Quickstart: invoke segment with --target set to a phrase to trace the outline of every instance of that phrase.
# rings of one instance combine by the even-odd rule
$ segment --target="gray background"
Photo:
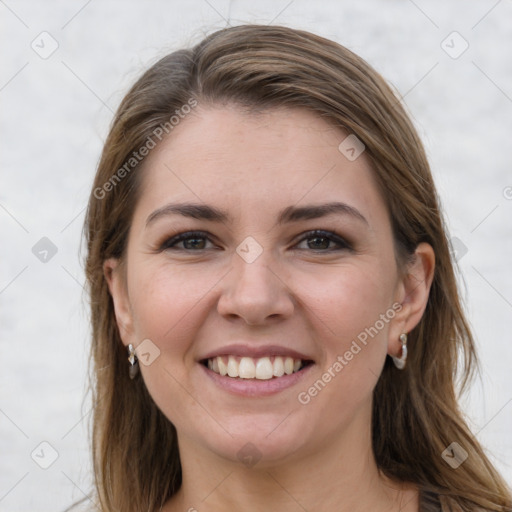
[[[129,85],[147,66],[170,51],[197,42],[203,35],[226,25],[249,22],[283,24],[312,31],[341,43],[368,60],[399,92],[426,146],[459,259],[461,282],[469,316],[477,337],[483,377],[476,381],[462,403],[472,428],[508,481],[512,483],[512,337],[512,228],[512,154],[512,4],[509,0],[469,1],[374,0],[353,1],[264,0],[258,2],[214,0],[133,2],[105,0],[47,1],[0,1],[1,44],[0,87],[1,154],[0,221],[0,337],[2,361],[0,375],[0,511],[57,511],[90,491],[90,465],[87,436],[90,404],[83,401],[88,347],[88,313],[82,287],[84,279],[80,249],[81,229],[89,189],[112,114]]]

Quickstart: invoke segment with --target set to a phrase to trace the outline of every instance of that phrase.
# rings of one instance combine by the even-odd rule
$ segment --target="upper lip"
[[[262,345],[254,346],[242,344],[231,344],[212,350],[200,358],[200,360],[205,360],[220,356],[225,356],[234,355],[232,356],[259,358],[267,356],[274,356],[291,357],[295,359],[300,359],[304,361],[312,361],[313,359],[309,356],[296,350],[281,346],[275,345]]]

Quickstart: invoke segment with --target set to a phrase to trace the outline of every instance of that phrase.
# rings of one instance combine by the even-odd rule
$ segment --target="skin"
[[[434,268],[434,254],[429,244],[419,244],[414,262],[403,273],[397,268],[389,216],[365,154],[350,162],[337,148],[347,134],[304,109],[277,109],[255,115],[231,105],[196,109],[146,158],[141,194],[133,214],[125,261],[107,260],[104,266],[123,343],[136,345],[148,338],[161,352],[149,366],[138,365],[152,398],[177,429],[183,472],[183,486],[164,507],[163,511],[257,510],[374,511],[418,511],[418,492],[414,487],[385,478],[377,469],[371,448],[371,397],[387,355],[400,356],[399,334],[411,331],[424,315]],[[293,386],[271,396],[239,397],[220,388],[209,379],[197,359],[210,351],[241,340],[251,345],[277,344],[303,352],[315,360],[306,377]],[[307,405],[296,398],[322,376],[365,328],[373,324],[397,302],[402,308]],[[284,207],[326,203],[340,200],[358,210],[366,220],[338,214],[280,225],[275,220]],[[225,209],[233,218],[228,222],[192,219],[177,215],[164,215],[145,225],[152,212],[170,203],[195,202]],[[192,230],[205,230],[207,238],[176,243],[175,249],[160,250],[161,244],[175,234]],[[250,235],[262,247],[262,253],[249,264],[235,250]],[[315,228],[335,232],[350,243],[352,251],[322,237],[316,250],[315,236],[303,234]],[[242,463],[236,455],[249,441],[258,460],[254,466]]]

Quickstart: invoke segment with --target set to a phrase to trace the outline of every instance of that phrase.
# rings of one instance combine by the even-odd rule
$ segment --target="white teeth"
[[[282,357],[276,357],[274,361],[273,368],[273,375],[277,377],[280,377],[284,375],[284,362]]]
[[[238,372],[238,376],[241,378],[248,379],[254,378],[256,375],[256,370],[255,365],[251,357],[242,357],[240,361]]]
[[[239,365],[235,358],[233,356],[229,356],[227,368],[227,374],[231,377],[238,377],[239,375]]]
[[[221,357],[214,358],[216,361],[217,359],[218,367],[220,375],[224,376],[228,374],[227,366]]]
[[[267,380],[273,378],[273,365],[268,357],[258,359],[256,366],[256,378],[262,380]]]
[[[272,357],[265,357],[254,359],[250,357],[238,357],[230,355],[226,358],[220,356],[208,359],[207,364],[209,369],[223,376],[228,376],[234,378],[267,380],[285,375],[289,375],[298,371],[302,366],[302,360],[289,357],[276,356]]]
[[[293,374],[294,362],[293,358],[289,357],[287,357],[284,362],[284,370],[287,375]]]

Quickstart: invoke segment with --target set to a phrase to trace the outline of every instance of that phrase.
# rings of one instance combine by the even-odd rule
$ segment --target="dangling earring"
[[[398,369],[402,370],[405,368],[407,356],[407,334],[403,333],[399,336],[399,339],[402,345],[402,352],[400,358],[392,356],[393,361],[395,365]]]
[[[137,374],[139,370],[139,366],[135,351],[132,344],[129,344],[128,349],[128,360],[130,364],[129,369],[129,375],[130,379],[134,379]]]

